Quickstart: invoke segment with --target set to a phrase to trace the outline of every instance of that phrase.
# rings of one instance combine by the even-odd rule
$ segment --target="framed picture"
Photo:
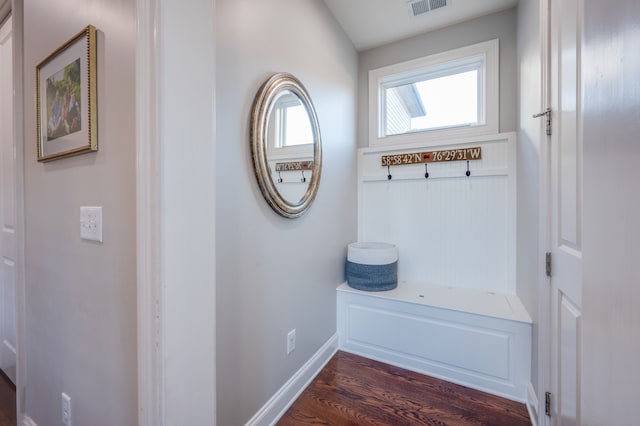
[[[98,150],[97,129],[97,112],[96,49],[96,28],[89,25],[42,61],[36,66],[37,99],[38,161],[44,162]]]

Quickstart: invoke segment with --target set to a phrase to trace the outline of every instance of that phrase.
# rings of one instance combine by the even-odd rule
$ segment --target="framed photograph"
[[[37,99],[38,161],[44,162],[98,150],[97,129],[97,112],[96,49],[96,28],[89,25],[42,61],[36,66]]]

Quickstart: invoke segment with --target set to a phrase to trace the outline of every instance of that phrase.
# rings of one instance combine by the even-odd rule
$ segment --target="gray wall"
[[[539,213],[540,205],[539,180],[540,142],[544,136],[544,118],[532,118],[532,116],[545,108],[541,96],[541,57],[539,10],[539,0],[527,0],[520,3],[518,7],[518,134],[517,163],[517,278],[516,283],[518,295],[527,309],[533,320],[531,382],[538,391],[538,281],[542,268],[539,252]]]
[[[368,90],[368,72],[373,69],[489,40],[497,38],[500,40],[500,132],[514,131],[516,127],[516,100],[517,96],[516,79],[516,8],[486,16],[376,48],[361,52],[359,56],[358,87],[358,147],[368,147],[368,122],[369,99]]]
[[[216,161],[217,197],[217,389],[218,425],[244,425],[267,401],[336,331],[336,303],[335,288],[342,282],[346,245],[356,239],[355,113],[356,103],[357,53],[324,4],[316,0],[218,0],[216,13],[217,41],[217,157]],[[254,176],[249,145],[249,121],[251,105],[258,88],[273,72],[288,71],[303,81],[315,105],[322,134],[324,163],[318,195],[310,210],[303,217],[292,220],[282,218],[272,211],[262,196]],[[297,331],[297,348],[291,355],[286,356],[286,335],[294,327]]]
[[[135,204],[135,3],[129,0],[96,0],[89,2],[74,0],[24,0],[24,56],[25,108],[24,112],[25,190],[26,372],[26,412],[39,426],[61,424],[61,392],[66,392],[72,399],[73,425],[134,425],[137,421]],[[35,70],[37,64],[88,24],[94,24],[99,31],[98,76],[99,152],[43,164],[36,162],[36,135]],[[81,205],[103,205],[104,227],[104,244],[82,241],[79,235],[79,209]]]

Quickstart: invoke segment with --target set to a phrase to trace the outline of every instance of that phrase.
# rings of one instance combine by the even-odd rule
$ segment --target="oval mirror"
[[[310,206],[315,198],[320,180],[322,159],[320,129],[313,104],[303,84],[292,75],[287,73],[277,73],[267,80],[258,91],[253,104],[250,129],[250,139],[254,169],[261,192],[268,203],[278,214],[288,218],[296,218],[303,214]]]

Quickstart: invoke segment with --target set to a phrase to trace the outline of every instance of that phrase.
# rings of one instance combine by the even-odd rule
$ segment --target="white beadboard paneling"
[[[387,241],[398,245],[400,253],[398,276],[399,280],[434,283],[439,285],[515,294],[515,155],[515,135],[510,133],[488,137],[468,139],[437,147],[405,146],[400,149],[360,149],[359,154],[359,241]],[[481,146],[483,159],[470,162],[471,177],[466,177],[466,162],[428,163],[429,179],[424,178],[425,168],[423,164],[387,168],[381,166],[380,157],[387,154],[470,147]],[[393,179],[386,179],[389,172]]]

